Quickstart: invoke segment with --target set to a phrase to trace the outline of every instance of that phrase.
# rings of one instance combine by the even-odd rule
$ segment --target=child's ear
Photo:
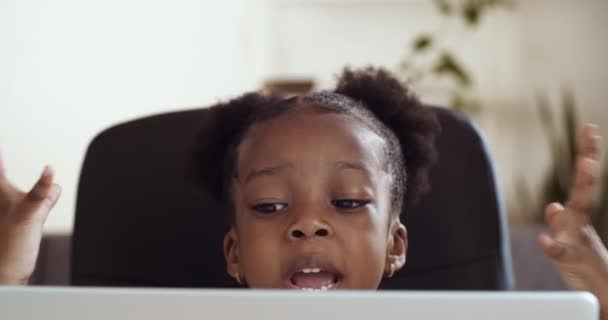
[[[223,243],[224,253],[225,258],[227,267],[227,273],[240,283],[243,276],[243,274],[240,274],[239,252],[238,237],[237,239],[235,228],[231,227],[229,231],[225,234]]]
[[[385,271],[386,276],[390,278],[393,274],[404,266],[406,261],[406,255],[408,246],[407,231],[404,225],[403,225],[398,218],[393,220],[390,227],[387,251],[387,257]]]

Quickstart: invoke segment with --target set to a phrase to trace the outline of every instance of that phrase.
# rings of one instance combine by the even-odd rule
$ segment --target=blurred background
[[[10,178],[21,188],[30,188],[45,164],[52,164],[63,190],[62,198],[48,219],[45,230],[51,233],[67,233],[72,228],[77,182],[86,147],[96,133],[116,123],[150,114],[206,106],[249,90],[281,86],[326,88],[332,86],[335,74],[345,66],[380,65],[392,70],[415,88],[424,102],[460,109],[474,119],[486,134],[513,227],[541,224],[543,202],[563,198],[571,168],[573,127],[584,121],[599,123],[603,135],[608,138],[608,1],[540,0],[248,0],[203,1],[199,0],[154,1],[132,0],[81,1],[0,0],[0,144]],[[594,210],[594,222],[601,231],[608,217],[608,189],[600,188]]]

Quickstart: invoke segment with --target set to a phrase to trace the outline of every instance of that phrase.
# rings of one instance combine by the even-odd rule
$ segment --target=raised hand
[[[603,244],[595,230],[591,225],[589,213],[596,184],[599,164],[597,159],[600,139],[595,125],[587,124],[581,128],[578,139],[578,146],[573,181],[567,202],[563,205],[558,203],[550,203],[545,210],[545,219],[551,229],[551,235],[541,234],[538,239],[543,251],[552,259],[566,284],[570,289],[589,291],[596,295],[599,299],[602,313],[602,319],[608,319],[608,251]]]
[[[17,285],[26,283],[33,272],[38,254],[44,223],[48,214],[58,200],[61,190],[59,186],[53,183],[53,172],[50,167],[45,167],[39,179],[30,191],[24,192],[18,189],[8,180],[3,164],[2,154],[0,152],[0,285],[5,284]]]

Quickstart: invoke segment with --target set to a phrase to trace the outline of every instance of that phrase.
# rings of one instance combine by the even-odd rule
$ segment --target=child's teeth
[[[303,271],[301,272],[306,273],[317,273],[321,271],[320,268],[305,268],[301,270]]]
[[[308,292],[312,292],[327,291],[328,289],[327,287],[323,286],[320,288],[301,288],[301,290]]]

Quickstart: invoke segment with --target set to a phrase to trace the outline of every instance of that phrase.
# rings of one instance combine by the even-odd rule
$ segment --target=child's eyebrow
[[[255,169],[250,172],[245,178],[245,184],[256,178],[263,176],[270,176],[275,174],[279,171],[286,169],[294,168],[294,164],[290,163],[286,163],[264,168],[260,169]],[[363,172],[368,175],[371,173],[368,167],[362,163],[349,161],[339,161],[335,163],[335,168],[343,170],[358,170]]]
[[[252,180],[253,179],[262,176],[268,176],[273,175],[278,171],[285,170],[283,169],[293,168],[293,164],[291,163],[283,163],[285,164],[281,164],[274,166],[268,167],[257,170],[252,170],[245,178],[245,184]]]
[[[338,169],[344,169],[359,170],[364,172],[365,174],[370,175],[371,172],[370,172],[369,168],[365,164],[357,162],[345,161],[339,161],[335,163],[335,167]]]

